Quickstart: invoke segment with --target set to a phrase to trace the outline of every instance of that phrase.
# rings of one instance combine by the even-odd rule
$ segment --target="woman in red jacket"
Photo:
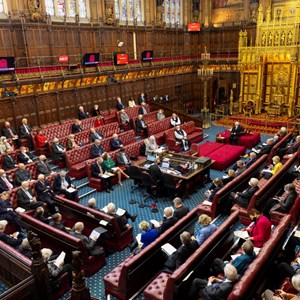
[[[37,133],[34,138],[36,148],[42,148],[47,146],[48,144],[48,140],[47,138],[43,133],[42,129],[37,129]]]

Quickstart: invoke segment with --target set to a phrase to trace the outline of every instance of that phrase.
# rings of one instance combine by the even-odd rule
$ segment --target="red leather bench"
[[[194,225],[198,217],[196,209],[193,209],[190,213],[180,220],[173,226],[161,235],[152,243],[136,255],[132,255],[124,260],[123,262],[109,272],[104,278],[105,294],[124,300],[130,298],[144,286],[152,280],[160,271],[164,261],[164,257],[160,247],[165,243],[180,244],[179,237],[180,233]]]
[[[143,294],[145,300],[161,300],[184,299],[186,292],[185,285],[181,283],[190,273],[196,269],[201,268],[204,264],[208,265],[214,258],[222,256],[233,244],[233,234],[234,228],[238,221],[238,213],[233,213],[198,249],[188,258],[186,262],[173,272],[173,274],[162,272],[146,287]]]
[[[274,229],[270,238],[264,245],[255,259],[250,265],[247,269],[244,274],[241,278],[235,285],[231,293],[227,299],[230,300],[242,300],[255,299],[260,295],[262,291],[260,289],[268,279],[266,275],[267,271],[274,263],[274,261],[277,257],[287,236],[287,231],[292,216],[288,215],[283,218],[275,229]]]
[[[157,144],[160,145],[164,144],[165,142],[165,131],[166,131],[171,128],[171,124],[170,121],[171,117],[167,117],[160,121],[158,121],[148,124],[148,134],[149,136],[154,135],[156,139]]]
[[[282,187],[284,182],[286,173],[295,162],[298,157],[298,153],[295,153],[283,166],[278,172],[269,179],[261,178],[258,183],[259,189],[253,196],[250,201],[248,208],[243,208],[235,204],[232,208],[232,210],[239,210],[240,219],[241,223],[245,225],[250,225],[251,221],[248,214],[251,209],[254,208],[261,210],[268,199],[274,197],[277,191],[276,187]]]
[[[267,156],[266,154],[261,157],[247,169],[241,174],[228,183],[221,189],[216,193],[214,197],[211,205],[207,205],[200,203],[197,207],[200,214],[204,213],[212,217],[212,219],[216,218],[220,213],[220,204],[223,199],[227,199],[231,192],[235,192],[241,190],[242,190],[248,186],[248,182],[250,178],[258,176],[260,169],[262,169],[265,162],[266,162]]]
[[[105,227],[108,231],[109,239],[105,240],[105,244],[110,251],[121,251],[125,249],[129,244],[133,242],[133,228],[131,225],[125,232],[121,232],[120,228],[116,219],[112,216],[100,211],[92,209],[79,203],[74,202],[59,196],[54,199],[59,205],[59,207],[63,207],[65,211],[69,209],[73,211],[76,211],[76,215],[80,216],[90,214],[96,219],[98,223],[103,220],[109,223]],[[80,219],[80,217],[77,218]]]

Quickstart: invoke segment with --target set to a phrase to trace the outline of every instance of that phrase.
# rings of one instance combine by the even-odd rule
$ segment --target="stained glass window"
[[[69,18],[75,18],[77,12],[79,13],[79,17],[82,18],[87,18],[87,13],[86,0],[45,0],[45,5],[47,14],[51,16],[55,16],[62,17],[66,16]]]
[[[180,25],[182,24],[182,15],[181,11],[182,9],[181,5],[182,1],[180,0],[164,0],[163,7],[164,5],[164,12],[165,20],[166,24],[170,24],[175,25],[175,24]]]
[[[130,24],[133,24],[135,19],[137,19],[136,20],[138,24],[143,22],[143,5],[144,1],[142,0],[115,0],[115,13],[116,19],[118,19],[121,23],[125,23],[126,21]]]

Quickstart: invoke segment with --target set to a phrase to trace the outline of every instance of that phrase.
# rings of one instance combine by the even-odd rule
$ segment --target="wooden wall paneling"
[[[15,123],[13,107],[13,99],[8,97],[6,98],[1,99],[0,104],[0,112],[1,110],[0,119],[0,129],[2,129],[5,121],[9,121],[13,127],[14,126],[16,125]]]
[[[60,91],[58,95],[59,103],[59,107],[61,120],[69,119],[78,118],[78,107],[80,104],[78,103],[78,99],[75,92],[75,89],[69,89],[61,91]]]
[[[66,29],[66,39],[68,47],[69,53],[69,55],[76,55],[81,53],[80,48],[80,43],[78,37],[78,29],[76,28],[69,27],[67,28]]]
[[[94,34],[94,32],[88,28],[80,28],[79,36],[82,54],[87,53],[96,52],[100,52],[95,45]]]
[[[94,103],[94,95],[92,87],[91,86],[89,87],[81,88],[77,89],[77,92],[79,101],[79,105],[80,105],[84,106],[85,110],[90,111],[92,110]]]
[[[0,30],[0,56],[14,56],[14,50],[12,42],[10,27],[2,27]]]
[[[133,83],[131,82],[123,82],[120,84],[121,90],[121,97],[123,101],[123,102],[127,107],[128,105],[128,101],[131,96],[132,98],[134,94],[133,91]]]
[[[27,49],[25,35],[21,27],[17,26],[13,26],[13,35],[12,35],[15,52],[16,60],[16,68],[24,67],[29,65],[29,58],[25,56],[27,56]]]
[[[27,118],[28,119],[28,123],[32,126],[37,126],[38,124],[38,113],[35,100],[35,96],[33,95],[29,95],[31,96],[22,96],[14,97],[13,100],[13,106],[15,121],[15,125],[17,129],[22,123],[23,122],[21,122],[23,118]]]
[[[57,111],[61,108],[59,107],[58,106],[58,99],[57,94],[58,93],[54,92],[52,93],[48,93],[38,94],[37,97],[37,104],[36,102],[38,113],[39,125],[60,121],[59,116],[59,112]]]
[[[147,94],[148,99],[152,99],[156,94],[155,85],[155,80],[152,78],[147,78],[145,81],[145,90]]]
[[[93,91],[95,95],[95,104],[96,102],[99,106],[100,110],[107,110],[108,108],[107,103],[106,86],[107,85],[98,85],[94,87]]]
[[[137,100],[141,93],[147,93],[145,89],[145,80],[143,79],[138,79],[140,80],[136,80],[134,83],[133,90],[134,88],[132,97],[136,100]]]
[[[112,60],[112,56],[111,53],[117,51],[117,42],[118,38],[117,37],[117,33],[112,30],[104,30],[103,33],[103,42],[104,40],[103,49],[103,53],[102,58],[103,56],[103,61],[110,61]]]
[[[121,96],[120,86],[121,85],[117,83],[107,84],[107,96],[108,108],[115,108],[116,104],[116,98],[119,96]]]
[[[53,55],[59,57],[57,56],[64,55],[69,55],[67,40],[66,33],[63,27],[56,27],[52,29],[52,35],[53,51]],[[69,58],[69,62],[70,64],[75,63],[72,61],[72,57]],[[56,60],[56,64],[58,61],[59,60]]]

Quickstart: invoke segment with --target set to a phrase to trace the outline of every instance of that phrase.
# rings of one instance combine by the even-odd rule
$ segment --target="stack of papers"
[[[174,253],[177,249],[170,244],[168,243],[167,243],[162,246],[161,247],[162,251],[164,252],[169,256]]]

